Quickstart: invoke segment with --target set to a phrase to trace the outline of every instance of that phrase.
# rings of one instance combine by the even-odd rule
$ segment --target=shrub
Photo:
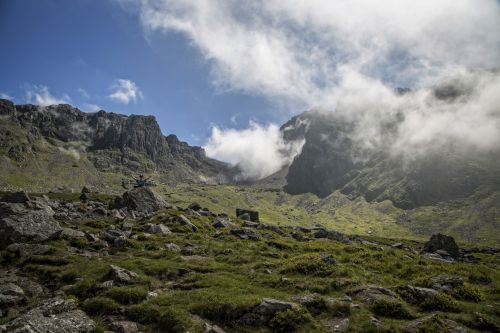
[[[133,305],[129,308],[128,307],[127,313],[128,317],[135,321],[145,324],[152,323],[156,323],[159,319],[161,315],[161,311],[159,306],[148,302],[144,302],[144,303]]]
[[[106,296],[107,296],[120,303],[125,304],[135,304],[141,302],[147,298],[147,291],[144,287],[136,286],[128,287],[130,286],[121,286],[119,287],[112,287],[106,292]]]
[[[292,307],[292,308],[279,312],[273,317],[269,323],[274,332],[290,332],[294,331],[301,325],[308,322],[312,319],[310,314],[307,311],[300,307]]]
[[[308,254],[292,258],[288,264],[282,269],[281,268],[281,273],[296,273],[306,275],[327,276],[332,274],[335,270],[335,266],[331,265],[327,263],[322,260],[319,254]]]
[[[455,298],[460,300],[476,302],[480,302],[483,298],[479,289],[466,284],[453,290],[451,295]]]
[[[394,318],[399,319],[409,319],[413,318],[413,316],[406,306],[399,302],[395,301],[391,301],[380,299],[375,302],[371,307],[372,312],[377,315],[381,316]]]
[[[158,324],[160,328],[168,332],[175,333],[183,333],[188,331],[191,321],[187,313],[174,310],[173,308],[169,308],[163,311],[159,319]]]
[[[438,294],[433,297],[430,297],[424,300],[420,304],[421,308],[426,311],[446,311],[457,312],[459,311],[458,304],[449,296],[445,294]]]
[[[115,312],[119,309],[120,305],[113,300],[106,297],[99,296],[85,300],[82,306],[85,312],[91,315],[101,315],[110,314]]]

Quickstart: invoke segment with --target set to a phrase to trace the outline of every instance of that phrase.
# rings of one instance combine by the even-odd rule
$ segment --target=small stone
[[[119,283],[132,283],[138,276],[136,273],[117,266],[115,265],[110,265],[110,268],[109,275],[112,280]]]

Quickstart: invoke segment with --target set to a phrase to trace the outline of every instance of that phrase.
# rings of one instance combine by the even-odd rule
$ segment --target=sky
[[[494,0],[224,0],[0,0],[0,37],[4,46],[0,55],[0,96],[9,97],[17,103],[49,104],[67,102],[87,111],[101,109],[118,113],[155,115],[165,135],[173,133],[189,143],[205,147],[208,156],[243,166],[243,178],[262,178],[289,164],[300,151],[303,142],[285,142],[278,127],[296,114],[312,109],[343,113],[354,121],[356,132],[351,136],[370,149],[386,141],[383,131],[385,125],[396,113],[406,112],[394,145],[401,152],[411,147],[424,152],[430,144],[460,139],[464,146],[490,148],[500,140],[500,83],[497,77],[477,77],[469,73],[500,68],[500,0]],[[429,88],[451,77],[459,77],[464,87],[474,82],[469,99],[445,107],[429,94]],[[404,97],[393,94],[396,87],[407,87],[418,92]]]
[[[180,33],[145,33],[139,20],[133,12],[127,11],[117,1],[85,0],[22,0],[16,1],[0,0],[0,39],[3,45],[0,55],[0,93],[18,103],[67,102],[85,111],[99,109],[126,114],[155,115],[165,135],[173,133],[193,145],[201,145],[211,133],[211,125],[216,124],[223,127],[246,127],[250,119],[262,122],[282,122],[288,118],[288,114],[269,112],[276,107],[262,96],[230,92],[222,93],[213,89],[208,68],[195,48]],[[123,92],[133,92],[138,89],[135,98],[127,98]],[[131,89],[127,83],[132,83],[137,89]]]

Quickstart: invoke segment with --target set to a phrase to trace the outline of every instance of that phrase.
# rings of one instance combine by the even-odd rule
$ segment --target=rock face
[[[230,234],[231,234],[238,237],[242,239],[249,240],[258,240],[260,235],[250,228],[244,228],[246,227],[243,228],[238,228],[232,229],[230,230]]]
[[[243,316],[240,321],[246,324],[255,325],[259,325],[266,324],[277,313],[289,309],[293,307],[294,303],[287,302],[279,300],[268,298],[264,298],[261,303],[257,306],[249,313]]]
[[[10,322],[6,326],[8,332],[40,332],[63,333],[93,333],[96,327],[95,322],[88,317],[83,311],[77,309],[76,301],[72,300],[67,300],[59,298],[54,298],[46,301],[42,304]]]
[[[444,292],[450,291],[456,288],[463,286],[464,282],[463,278],[462,278],[458,276],[446,276],[440,275],[442,276],[436,276],[431,278],[432,288],[433,289],[440,291],[446,291]]]
[[[430,240],[424,244],[423,251],[425,252],[434,253],[441,250],[445,251],[450,256],[454,258],[459,258],[459,248],[455,242],[454,237],[448,236],[441,234],[436,234],[431,236]],[[438,253],[441,255],[443,253]]]
[[[156,193],[149,187],[140,187],[128,191],[123,194],[123,203],[128,209],[148,213],[150,213],[166,207],[168,205],[163,198]]]
[[[48,207],[43,210],[29,210],[20,204],[13,204],[1,203],[0,212],[1,212],[0,225],[0,248],[4,248],[13,243],[40,242],[56,237],[62,230],[58,222],[53,219],[53,211]]]

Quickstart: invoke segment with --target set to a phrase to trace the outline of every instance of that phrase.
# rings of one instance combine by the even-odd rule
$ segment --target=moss
[[[117,312],[120,306],[118,303],[111,299],[106,297],[99,296],[97,297],[91,298],[84,301],[82,307],[84,311],[91,315],[100,315],[111,314]]]
[[[134,304],[139,303],[146,299],[148,292],[146,288],[139,286],[120,286],[116,287],[111,287],[105,294],[110,298],[122,304]]]
[[[293,332],[302,325],[312,320],[311,315],[303,308],[294,306],[292,308],[279,312],[270,320],[269,325],[274,332]]]
[[[403,304],[399,302],[395,301],[391,301],[380,299],[375,302],[371,307],[373,313],[379,316],[388,317],[398,319],[410,319],[414,317],[411,313],[409,309]]]

